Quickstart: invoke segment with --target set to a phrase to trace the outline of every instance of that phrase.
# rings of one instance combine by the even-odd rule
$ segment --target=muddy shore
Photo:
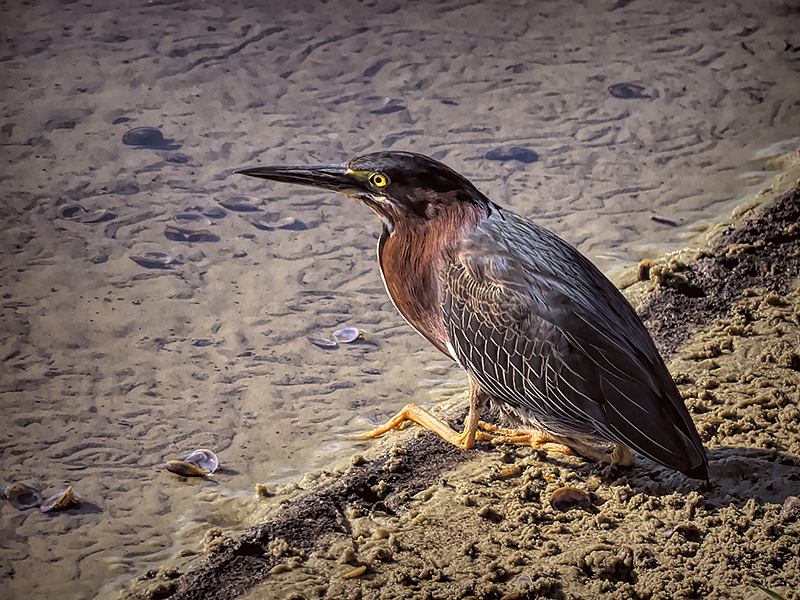
[[[197,553],[209,528],[233,537],[267,522],[318,483],[346,481],[352,453],[368,457],[353,476],[374,477],[360,502],[377,517],[382,494],[388,521],[418,505],[380,485],[382,453],[426,439],[351,440],[346,436],[382,423],[409,400],[427,407],[446,402],[455,424],[461,417],[466,376],[407,325],[386,296],[374,257],[380,223],[368,209],[338,194],[266,183],[232,174],[252,165],[340,162],[356,154],[384,149],[410,150],[432,155],[465,175],[494,201],[553,230],[634,294],[656,284],[629,285],[635,265],[648,257],[663,265],[653,273],[668,287],[693,286],[692,276],[659,258],[694,241],[755,193],[781,168],[769,160],[799,146],[800,13],[795,2],[614,0],[604,2],[445,0],[429,2],[318,0],[271,1],[158,0],[128,3],[62,0],[0,3],[0,56],[4,74],[0,106],[0,152],[3,156],[0,255],[0,486],[26,484],[47,498],[71,486],[83,504],[55,514],[0,501],[0,600],[114,600],[150,568],[159,574],[173,555]],[[198,448],[213,448],[223,465],[214,477],[183,481],[162,467]],[[370,339],[327,351],[308,342],[349,324],[369,331]],[[455,477],[458,454],[446,454],[427,480],[409,472],[419,490]],[[180,213],[210,213],[207,235],[174,234]],[[389,558],[374,563],[351,585],[385,584]],[[264,597],[282,597],[294,570],[266,578]],[[147,252],[169,253],[175,260],[164,268],[134,261]],[[367,558],[358,542],[350,564],[315,571],[329,578]],[[155,127],[163,140],[136,145],[131,132]],[[222,202],[248,195],[254,211],[227,210]],[[344,488],[332,491],[336,506],[360,501]],[[296,541],[311,569],[314,540]],[[295,586],[307,595],[329,590],[311,581]],[[142,590],[172,583],[159,576],[140,581]],[[63,218],[78,203],[92,219]],[[276,497],[253,499],[255,485],[264,484]],[[497,460],[496,450],[485,447],[471,457]],[[416,593],[414,581],[385,593]],[[174,566],[183,574],[192,568],[186,555]],[[277,570],[290,564],[278,551]]]
[[[763,206],[743,208],[736,223],[718,227],[706,247],[668,256],[651,269],[650,279],[626,288],[666,358],[709,452],[711,482],[699,483],[640,458],[629,470],[519,447],[481,443],[471,451],[456,450],[431,433],[415,427],[388,435],[365,456],[354,454],[349,468],[320,472],[274,493],[265,490],[253,500],[270,518],[241,533],[214,528],[207,533],[203,549],[185,550],[159,568],[140,576],[125,597],[182,599],[439,598],[521,599],[530,598],[764,598],[753,582],[781,593],[788,599],[800,598],[800,417],[800,185]],[[554,492],[566,486],[586,494],[564,505],[552,501]],[[457,428],[466,410],[456,402],[442,412]],[[800,154],[794,154],[783,181],[796,177]]]

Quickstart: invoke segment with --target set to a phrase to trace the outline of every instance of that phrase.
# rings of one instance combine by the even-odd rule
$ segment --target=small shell
[[[80,501],[74,494],[72,486],[69,487],[46,500],[41,505],[40,510],[43,512],[59,511],[80,507]]]
[[[321,348],[328,349],[334,349],[339,347],[338,343],[336,341],[325,338],[311,336],[307,338],[309,342]]]
[[[199,213],[180,213],[173,216],[173,221],[180,227],[186,227],[187,225],[200,224],[207,226],[212,225],[212,221],[206,215]]]
[[[202,477],[208,474],[206,470],[194,464],[185,461],[173,460],[168,462],[164,465],[167,470],[180,476],[193,477]]]
[[[285,229],[303,228],[301,223],[298,222],[296,218],[289,216],[283,218],[276,221],[274,225],[276,228]]]
[[[781,514],[793,518],[797,518],[800,514],[800,499],[795,496],[788,496],[782,506]]]
[[[149,268],[164,268],[174,262],[174,257],[165,252],[149,251],[140,255],[130,256],[130,259],[142,266]]]
[[[81,222],[86,223],[92,223],[100,221],[104,219],[108,213],[107,209],[98,209],[93,211],[87,211]]]
[[[216,471],[219,465],[219,460],[215,453],[206,449],[199,449],[187,455],[184,459],[184,461],[205,470],[209,473],[212,473]]]
[[[162,132],[158,129],[153,127],[139,127],[128,131],[123,135],[122,140],[123,144],[134,146],[149,147],[160,147],[165,145],[166,141],[163,136]]]
[[[76,222],[87,223],[96,222],[104,218],[107,214],[107,209],[100,209],[92,211],[88,211],[81,205],[77,203],[69,203],[59,206],[57,216],[62,219]]]
[[[588,509],[591,505],[589,495],[585,492],[576,488],[570,487],[561,487],[553,492],[551,496],[550,503],[553,508],[560,511],[565,512],[574,508],[581,508]]]
[[[57,215],[60,219],[75,221],[81,221],[87,211],[83,206],[77,203],[68,203],[60,206],[57,211]]]
[[[333,334],[333,339],[339,343],[350,343],[360,339],[365,339],[365,332],[355,327],[348,327],[350,326],[337,330]]]
[[[3,495],[9,500],[10,504],[19,510],[24,510],[39,506],[42,502],[42,497],[39,491],[31,487],[21,483],[13,483],[3,488]]]
[[[232,196],[218,202],[219,204],[225,208],[236,211],[243,212],[250,212],[259,210],[260,199],[258,197],[250,196]]]

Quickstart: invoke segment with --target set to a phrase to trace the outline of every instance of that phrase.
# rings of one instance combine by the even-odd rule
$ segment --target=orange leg
[[[460,448],[473,448],[476,438],[485,439],[493,439],[484,437],[484,433],[478,431],[479,419],[489,397],[481,391],[477,383],[470,377],[470,409],[465,424],[464,431],[460,434],[451,428],[447,423],[414,404],[408,404],[396,415],[385,424],[363,434],[358,434],[353,437],[366,438],[376,437],[397,428],[407,420],[411,420],[439,434],[443,439]]]
[[[368,432],[352,436],[359,438],[372,438],[398,428],[407,420],[413,421],[435,432],[448,442],[458,447],[467,449],[473,447],[476,439],[500,443],[508,443],[540,449],[550,452],[559,452],[569,455],[580,455],[595,461],[608,462],[622,466],[629,466],[633,464],[633,459],[629,449],[617,444],[612,452],[606,453],[576,440],[570,441],[571,446],[544,431],[533,429],[520,430],[503,428],[480,421],[480,416],[488,400],[488,395],[481,390],[477,382],[470,377],[470,409],[465,424],[463,432],[459,434],[444,421],[415,404],[408,404],[388,422]]]
[[[559,452],[569,455],[578,455],[599,462],[606,462],[624,467],[632,466],[634,461],[629,449],[617,443],[611,452],[605,452],[577,440],[571,440],[568,445],[546,432],[534,429],[528,430],[507,429],[479,421],[479,426],[486,432],[479,432],[479,439],[487,439],[497,443],[508,443],[536,448],[551,452]]]

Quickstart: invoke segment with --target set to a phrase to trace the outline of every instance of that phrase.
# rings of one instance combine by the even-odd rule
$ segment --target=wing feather
[[[442,310],[451,343],[460,362],[488,393],[517,410],[523,416],[557,435],[582,434],[629,446],[659,463],[687,472],[706,464],[704,451],[688,412],[650,336],[625,298],[585,257],[549,231],[506,211],[489,216],[457,249],[444,271]]]

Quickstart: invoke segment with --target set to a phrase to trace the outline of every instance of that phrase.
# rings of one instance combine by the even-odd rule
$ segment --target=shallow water
[[[389,148],[429,153],[465,174],[494,201],[534,219],[568,239],[609,272],[684,243],[746,198],[769,174],[760,158],[798,145],[798,16],[789,3],[623,2],[573,3],[377,2],[216,7],[206,2],[132,3],[110,11],[89,2],[57,3],[51,0],[26,7],[2,4],[4,82],[0,123],[3,181],[1,404],[5,424],[0,439],[3,480],[29,483],[50,494],[72,483],[85,507],[57,515],[0,507],[1,597],[113,597],[117,588],[183,544],[195,545],[209,525],[234,526],[247,516],[236,512],[235,498],[251,494],[256,482],[278,485],[310,470],[329,467],[366,445],[342,438],[385,419],[409,400],[430,403],[462,390],[466,379],[403,322],[384,293],[374,258],[378,219],[345,197],[231,176],[233,168],[258,164],[339,162],[357,153]],[[214,220],[209,241],[186,242],[165,238],[164,229],[176,212],[241,194],[258,195],[275,219],[292,216],[304,227],[259,230],[239,211]],[[225,468],[214,479],[182,482],[158,466],[200,447],[217,450]],[[345,323],[368,330],[370,339],[328,352],[310,344],[305,336],[327,336]],[[142,126],[159,127],[168,142],[155,150],[122,144],[124,132]],[[57,220],[57,207],[67,201],[113,213],[98,223]],[[167,251],[179,260],[165,269],[146,269],[128,258],[149,251]],[[487,153],[516,146],[538,153],[538,162],[486,160]],[[607,89],[618,82],[640,85],[646,98],[618,98]]]

